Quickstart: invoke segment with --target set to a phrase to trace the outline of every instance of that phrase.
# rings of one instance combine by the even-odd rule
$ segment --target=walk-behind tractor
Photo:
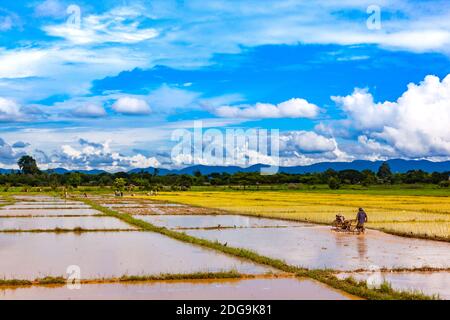
[[[336,214],[336,218],[333,223],[333,230],[339,232],[357,233],[357,234],[365,232],[364,227],[360,228],[357,228],[357,220],[355,219],[350,220],[346,220],[344,216],[342,214],[338,214],[337,216]]]

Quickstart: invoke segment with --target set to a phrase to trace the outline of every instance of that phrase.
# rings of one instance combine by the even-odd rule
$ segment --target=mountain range
[[[318,172],[323,172],[329,169],[332,169],[337,171],[351,169],[360,171],[365,170],[370,170],[377,172],[379,167],[385,161],[375,161],[358,160],[351,162],[323,162],[305,166],[280,167],[278,171],[283,173],[300,174]],[[440,162],[433,162],[426,160],[413,160],[394,159],[386,161],[394,173],[404,173],[410,170],[422,170],[426,172],[443,172],[450,171],[450,161]],[[260,172],[261,168],[267,168],[267,165],[258,164],[245,168],[234,166],[211,166],[197,165],[177,170],[159,169],[159,175],[176,174],[192,174],[198,171],[205,175],[213,173],[227,173],[231,174],[239,172]],[[139,172],[141,171],[153,173],[155,168],[146,168],[144,169],[134,169],[129,172]]]
[[[329,169],[338,171],[351,169],[360,171],[367,170],[377,171],[383,161],[356,160],[351,162],[323,162],[304,166],[280,167],[278,172],[293,174],[300,174],[318,172],[323,172]],[[226,173],[233,174],[239,172],[260,172],[262,168],[267,168],[267,165],[259,164],[245,168],[236,166],[214,166],[196,165],[180,169],[169,169],[159,168],[158,175],[179,174],[193,174],[198,171],[205,175],[213,173]],[[440,162],[434,162],[426,160],[414,160],[392,159],[387,161],[393,173],[404,173],[410,170],[422,170],[426,172],[445,172],[450,171],[450,161]],[[98,174],[106,172],[102,170],[70,170],[62,168],[57,168],[50,170],[56,173],[61,174],[72,172],[78,172],[88,174]],[[140,168],[129,171],[130,173],[145,172],[154,173],[155,168],[150,167],[148,168]],[[10,173],[12,169],[0,169],[0,174]]]

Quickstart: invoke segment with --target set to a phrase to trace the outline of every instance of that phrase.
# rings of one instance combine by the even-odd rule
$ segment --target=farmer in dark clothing
[[[357,219],[357,224],[356,229],[359,231],[364,232],[365,230],[364,225],[368,220],[366,212],[362,209],[364,208],[359,208],[359,210],[357,214],[356,221]]]

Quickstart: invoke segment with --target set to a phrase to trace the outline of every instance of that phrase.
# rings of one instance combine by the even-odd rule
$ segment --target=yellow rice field
[[[334,219],[336,214],[341,213],[345,215],[347,219],[353,219],[359,207],[363,207],[369,215],[368,227],[411,236],[437,238],[450,240],[450,197],[422,196],[365,195],[287,192],[266,191],[252,192],[239,192],[174,192],[162,193],[152,199],[225,210],[238,213],[268,217],[306,221],[330,224]]]

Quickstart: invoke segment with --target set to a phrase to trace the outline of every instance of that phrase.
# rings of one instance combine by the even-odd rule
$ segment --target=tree
[[[332,176],[329,180],[328,184],[330,189],[335,190],[339,189],[340,187],[340,183],[339,179],[333,177]]]
[[[368,185],[376,184],[377,181],[375,173],[370,170],[363,170],[361,173],[363,176],[362,184],[365,186],[370,186]]]
[[[23,174],[30,174],[32,175],[40,173],[40,171],[37,165],[36,161],[33,157],[26,155],[21,157],[17,163],[19,167]]]
[[[82,180],[81,175],[77,172],[73,172],[69,174],[66,181],[66,184],[76,188],[77,187],[81,184]]]
[[[348,169],[350,170],[345,170],[339,171],[338,176],[338,178],[346,183],[353,184],[357,184],[361,182],[364,178],[364,175],[360,172],[356,170]]]
[[[385,183],[390,182],[392,179],[392,173],[389,165],[387,162],[383,162],[383,163],[380,167],[377,173],[377,177],[383,181]]]
[[[127,183],[127,181],[123,178],[116,178],[114,181],[114,186],[117,190],[121,190],[122,191]]]

